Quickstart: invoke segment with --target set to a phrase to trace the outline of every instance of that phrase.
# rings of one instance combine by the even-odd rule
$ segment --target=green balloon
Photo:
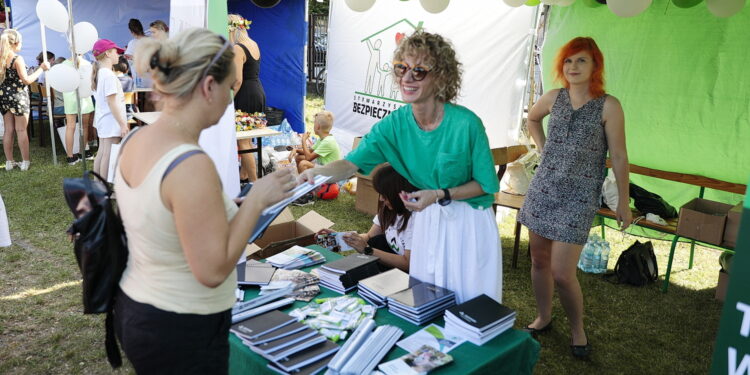
[[[704,0],[672,0],[672,3],[676,6],[682,8],[690,8],[695,6],[703,1]]]
[[[525,5],[530,6],[536,6],[540,4],[542,2],[539,0],[528,0],[525,4]]]
[[[597,7],[603,5],[595,0],[582,0],[584,5],[591,8]]]

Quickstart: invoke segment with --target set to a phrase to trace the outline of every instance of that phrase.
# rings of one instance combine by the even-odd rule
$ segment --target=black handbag
[[[122,362],[114,334],[113,310],[120,279],[127,263],[128,253],[126,234],[121,220],[115,209],[111,198],[112,192],[103,178],[94,172],[85,171],[82,178],[65,178],[63,184],[64,194],[69,207],[76,218],[67,232],[74,238],[74,251],[82,277],[84,314],[106,313],[105,330],[106,328],[105,345],[109,362],[115,368],[121,366]]]
[[[655,282],[658,277],[658,267],[652,243],[650,241],[643,243],[636,240],[631,246],[620,255],[616,264],[614,272],[617,277],[618,282],[625,283],[636,286],[641,286]]]

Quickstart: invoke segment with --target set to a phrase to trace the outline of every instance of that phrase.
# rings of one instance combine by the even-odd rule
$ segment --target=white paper
[[[410,353],[414,352],[421,348],[424,345],[431,346],[441,352],[447,353],[467,340],[457,336],[446,334],[444,329],[434,324],[432,324],[418,331],[406,338],[398,342],[397,345]]]

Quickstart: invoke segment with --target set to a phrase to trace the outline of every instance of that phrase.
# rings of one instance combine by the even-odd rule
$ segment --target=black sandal
[[[529,326],[531,325],[527,325],[521,329],[529,333],[533,336],[536,337],[538,334],[550,331],[552,326],[552,320],[550,320],[550,322],[545,326],[541,328],[534,328]]]
[[[587,344],[583,345],[570,345],[571,353],[575,358],[579,359],[584,360],[588,359],[592,349],[590,341],[589,342],[587,338]]]

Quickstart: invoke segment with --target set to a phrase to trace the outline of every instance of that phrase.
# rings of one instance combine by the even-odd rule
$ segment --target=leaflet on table
[[[331,251],[338,252],[354,250],[344,239],[344,236],[349,235],[356,234],[356,232],[334,232],[330,233],[325,233],[316,235],[316,243],[321,246],[326,248]]]
[[[277,203],[263,210],[247,242],[251,243],[258,239],[275,218],[280,214],[283,209],[297,199],[330,180],[331,176],[325,176],[319,175],[314,178],[313,184],[307,183],[298,184],[292,191],[292,196]]]
[[[434,369],[449,363],[453,360],[452,356],[439,351],[432,347],[426,345],[413,352],[391,361],[379,365],[378,368],[387,375],[409,375],[407,374],[420,375],[425,374]]]
[[[447,353],[466,341],[459,336],[447,335],[442,327],[440,327],[435,324],[432,324],[418,331],[406,338],[398,342],[397,345],[408,352],[414,352],[426,345],[438,349],[440,352]]]

